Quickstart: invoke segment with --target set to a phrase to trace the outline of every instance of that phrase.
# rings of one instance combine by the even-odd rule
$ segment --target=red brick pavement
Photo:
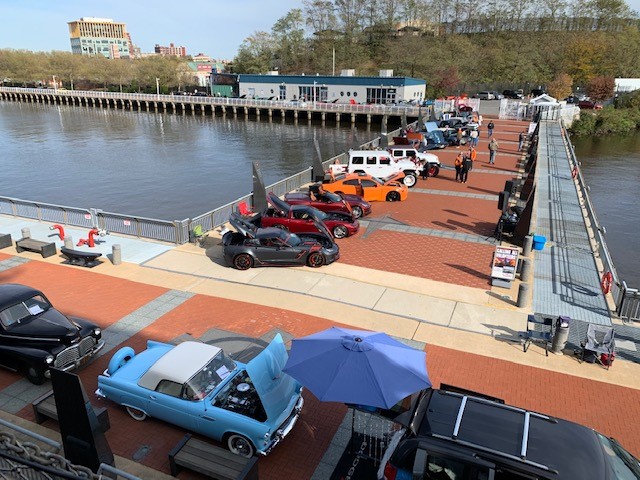
[[[640,455],[640,436],[636,420],[640,415],[640,391],[543,370],[429,344],[427,349],[429,373],[435,386],[443,382],[501,397],[510,403],[584,424],[617,438],[634,454]],[[148,339],[167,340],[189,333],[197,337],[211,328],[218,328],[248,336],[258,336],[278,327],[299,337],[329,327],[333,323],[322,318],[247,303],[196,295],[133,337],[126,343],[139,350]],[[345,412],[344,405],[318,402],[308,391],[305,395],[306,403],[300,421],[289,437],[267,457],[260,459],[261,479],[310,478],[336,430]],[[139,462],[168,474],[167,453],[184,434],[183,430],[153,419],[142,422],[133,421],[121,408],[102,400],[108,407],[112,427],[106,434],[114,453],[129,458],[144,445],[150,447],[149,453]],[[24,283],[45,285],[45,292],[51,289],[70,290],[68,299],[84,317],[91,317],[96,308],[82,290],[72,287],[85,279],[85,271],[33,261],[34,266],[14,276]],[[123,290],[120,301],[129,305],[148,295],[150,286],[89,272],[95,283],[100,285],[104,292]],[[96,387],[97,376],[107,365],[110,355],[106,355],[78,373],[89,396]],[[20,412],[20,417],[34,419],[29,405]],[[185,470],[178,476],[183,479],[200,477]],[[594,392],[607,402],[594,401]],[[46,427],[57,428],[55,422],[47,421]]]
[[[363,229],[357,236],[340,240],[341,263],[343,263],[455,284],[478,288],[488,288],[490,265],[494,250],[492,245],[465,242],[438,237],[379,230],[363,239],[363,233],[367,230]]]

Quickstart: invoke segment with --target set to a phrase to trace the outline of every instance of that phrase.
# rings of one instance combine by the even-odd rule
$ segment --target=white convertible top
[[[190,341],[186,341],[178,345],[159,358],[139,380],[138,385],[154,391],[161,380],[169,380],[179,384],[183,384],[210,362],[221,350],[219,347],[213,346],[205,343]]]

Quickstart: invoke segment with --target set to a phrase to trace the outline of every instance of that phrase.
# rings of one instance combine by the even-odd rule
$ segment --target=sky
[[[275,22],[293,8],[302,8],[302,0],[191,0],[183,2],[172,0],[108,0],[90,2],[75,0],[0,0],[0,49],[8,48],[36,51],[71,51],[68,27],[67,23],[85,17],[110,18],[117,22],[125,23],[135,45],[139,46],[143,52],[152,52],[156,44],[167,46],[172,43],[177,46],[185,46],[189,55],[204,53],[216,59],[233,59],[242,41],[256,31],[270,31]]]
[[[193,0],[182,2],[175,0],[104,0],[100,3],[75,0],[0,0],[0,49],[6,48],[36,51],[49,51],[53,50],[70,51],[70,43],[67,22],[86,17],[110,18],[117,22],[125,23],[134,43],[144,52],[153,52],[155,44],[185,46],[189,55],[204,53],[216,59],[231,59],[235,56],[242,41],[257,31],[270,31],[275,22],[293,8],[303,8],[302,0]],[[640,0],[626,0],[631,9],[640,11]]]

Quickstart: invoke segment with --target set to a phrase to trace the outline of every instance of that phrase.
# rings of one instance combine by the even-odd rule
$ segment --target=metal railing
[[[627,282],[622,281],[621,292],[617,305],[616,314],[625,322],[640,321],[640,292],[636,289],[629,288],[626,283]]]
[[[571,171],[578,183],[578,187],[581,192],[591,233],[595,243],[595,255],[601,260],[603,267],[603,273],[610,272],[613,278],[613,281],[610,290],[617,306],[621,301],[622,285],[605,240],[606,229],[600,224],[588,193],[589,188],[584,178],[572,144],[569,139],[569,134],[562,119],[560,124],[563,134],[564,142],[568,152]]]
[[[425,109],[417,106],[390,106],[379,104],[362,105],[362,104],[307,102],[298,101],[268,100],[219,97],[212,97],[135,93],[129,93],[71,90],[10,87],[0,87],[0,92],[17,94],[36,95],[51,97],[78,97],[96,99],[175,103],[201,105],[271,109],[283,109],[305,111],[327,112],[351,114],[362,114],[417,117],[420,113],[424,113]]]

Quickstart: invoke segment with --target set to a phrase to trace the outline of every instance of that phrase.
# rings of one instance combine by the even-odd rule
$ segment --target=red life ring
[[[574,168],[572,171],[572,178],[577,178],[578,173],[578,169],[579,168],[575,167]]]
[[[611,272],[606,272],[602,277],[601,283],[601,287],[602,291],[605,295],[609,293],[610,292],[613,281],[613,277]]]

